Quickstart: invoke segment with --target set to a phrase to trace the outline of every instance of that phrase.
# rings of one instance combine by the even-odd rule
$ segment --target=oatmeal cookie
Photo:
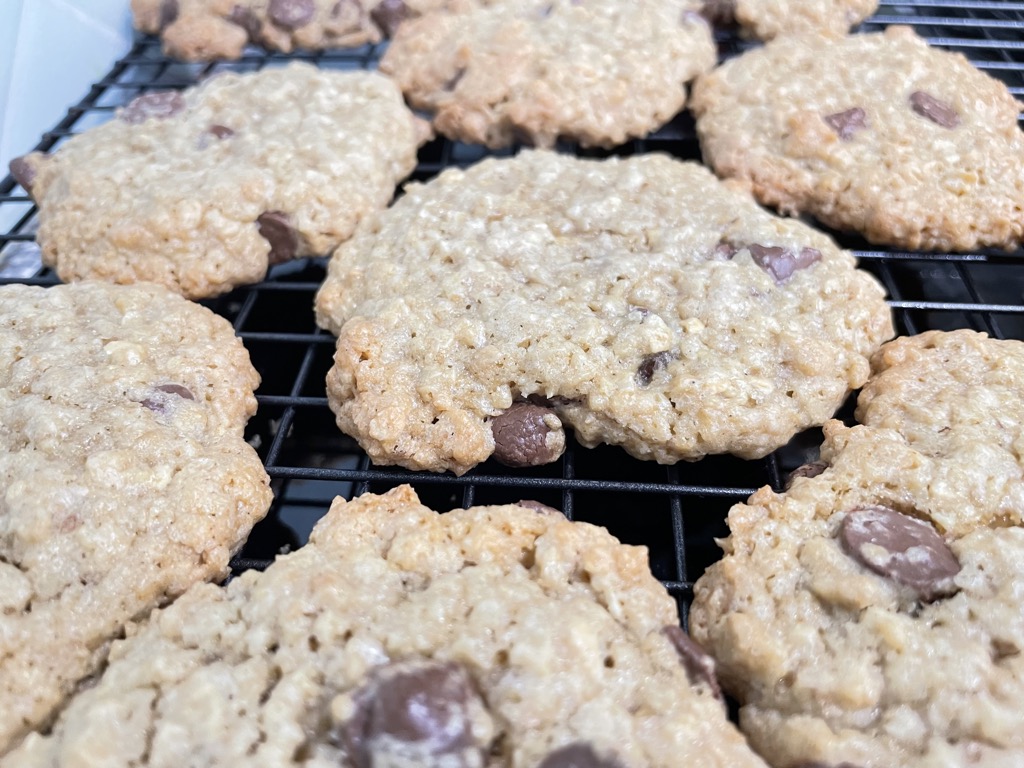
[[[424,185],[411,184],[398,202],[335,252],[316,303],[318,323],[339,336],[334,365],[328,375],[328,396],[341,430],[355,437],[376,463],[461,473],[491,456],[516,467],[557,460],[564,443],[562,424],[571,425],[581,444],[615,443],[640,458],[669,463],[727,451],[746,458],[762,457],[808,426],[822,424],[868,375],[868,358],[893,331],[881,287],[827,237],[798,222],[769,215],[742,192],[730,190],[699,165],[655,154],[596,162],[538,150],[507,159],[489,159],[465,171],[453,168]]]
[[[841,36],[875,12],[879,4],[878,0],[705,0],[703,14],[715,24],[729,26],[738,25],[742,34],[766,40],[785,35],[808,33],[814,33]]]
[[[124,625],[182,593],[193,583],[224,577],[231,556],[272,501],[269,481],[256,453],[243,439],[244,426],[257,407],[252,391],[260,379],[227,321],[161,287],[83,283],[47,289],[16,285],[0,287],[0,710],[0,755],[15,746],[31,729],[44,726],[79,681],[97,670]]]

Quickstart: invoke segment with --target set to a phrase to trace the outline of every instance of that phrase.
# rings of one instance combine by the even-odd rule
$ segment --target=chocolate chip
[[[243,28],[251,41],[258,42],[261,35],[262,24],[259,18],[250,8],[236,4],[227,18],[232,23]]]
[[[157,391],[165,394],[174,395],[183,399],[191,401],[195,400],[193,393],[186,387],[182,385],[173,383],[157,385],[153,388]],[[141,405],[151,411],[162,414],[166,413],[168,409],[168,402],[166,398],[152,398],[148,397],[139,402]]]
[[[410,16],[408,8],[403,0],[382,0],[370,13],[371,18],[387,37],[393,37],[401,23]]]
[[[867,118],[866,113],[861,107],[855,107],[844,111],[824,116],[824,120],[843,141],[849,141],[858,131],[867,127]]]
[[[35,167],[27,158],[27,156],[13,158],[9,163],[9,169],[11,174],[21,187],[31,195],[33,184],[37,174]]]
[[[711,260],[722,261],[730,260],[739,252],[739,248],[732,244],[727,242],[721,242],[716,245],[711,255]]]
[[[562,514],[559,510],[539,502],[532,500],[521,500],[516,503],[517,505],[534,511],[541,514],[549,515],[553,514],[558,515]]]
[[[959,572],[961,567],[956,557],[939,534],[929,523],[881,506],[868,506],[852,510],[843,519],[839,532],[839,540],[845,552],[852,558],[873,571],[913,590],[922,601],[929,602],[957,591],[953,578]]]
[[[642,360],[635,375],[635,379],[638,384],[642,386],[648,386],[651,382],[657,372],[665,369],[672,360],[677,356],[669,351],[663,351],[657,353],[646,355]]]
[[[829,466],[826,462],[816,461],[803,464],[790,472],[786,479],[784,486],[784,490],[789,490],[796,479],[805,477],[808,478],[815,477],[823,473]]]
[[[922,91],[916,91],[910,95],[910,102],[913,110],[918,114],[947,129],[952,129],[960,125],[960,118],[957,112],[948,104]]]
[[[704,4],[701,10],[701,14],[710,24],[721,26],[732,26],[735,22],[736,0],[705,0]]]
[[[663,628],[663,632],[673,645],[686,671],[692,685],[707,685],[715,697],[721,700],[723,695],[715,674],[715,664],[713,659],[678,626],[671,625]]]
[[[821,252],[812,248],[801,248],[798,252],[788,248],[750,244],[748,248],[754,261],[771,276],[777,284],[781,284],[787,280],[797,271],[808,267],[821,259]]]
[[[514,403],[509,409],[493,418],[490,424],[495,443],[494,458],[504,464],[514,467],[527,467],[550,463],[558,458],[564,450],[564,436],[561,441],[561,424],[552,410],[530,403]],[[548,436],[556,434],[554,439]]]
[[[221,125],[215,125],[210,126],[206,131],[221,140],[234,136],[235,131],[228,127]]]
[[[575,743],[560,748],[549,754],[541,761],[537,768],[622,768],[622,763],[610,757],[605,758],[598,756],[591,745],[582,743]]]
[[[268,7],[268,16],[275,24],[289,30],[299,28],[309,23],[315,15],[315,0],[270,0]]]
[[[195,398],[192,392],[186,387],[179,384],[172,383],[158,385],[154,388],[162,392],[176,395],[187,400],[194,401]]]
[[[355,696],[356,712],[342,728],[341,737],[356,768],[384,765],[428,765],[441,764],[459,767],[482,763],[482,746],[477,743],[473,733],[470,708],[471,702],[483,704],[466,670],[453,662],[400,669],[385,669]]]
[[[160,7],[159,29],[162,31],[177,20],[179,13],[179,5],[178,0],[163,0]]]
[[[139,95],[120,111],[119,118],[130,124],[140,124],[150,119],[167,119],[183,111],[185,107],[185,100],[178,91],[159,91]]]
[[[268,258],[270,264],[276,264],[294,259],[298,249],[299,240],[297,232],[292,228],[289,217],[286,213],[279,211],[266,211],[257,218],[257,222],[260,234],[270,243],[270,250]]]

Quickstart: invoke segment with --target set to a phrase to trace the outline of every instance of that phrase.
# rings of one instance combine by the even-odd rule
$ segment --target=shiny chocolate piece
[[[195,397],[193,393],[188,388],[183,385],[173,383],[169,384],[156,385],[155,389],[168,394],[172,394],[187,400],[194,401]]]
[[[662,351],[657,353],[646,355],[642,360],[635,375],[635,379],[638,384],[642,386],[649,386],[657,372],[664,370],[675,357],[673,353],[669,351]]]
[[[867,506],[852,510],[844,517],[839,530],[839,542],[849,556],[871,570],[914,591],[920,600],[928,602],[956,593],[957,588],[953,579],[960,571],[961,565],[938,532],[929,523],[881,506]]]
[[[121,110],[118,116],[124,122],[135,125],[140,124],[150,119],[166,119],[174,116],[185,110],[185,100],[178,91],[158,91],[144,94],[137,97]]]
[[[803,464],[790,472],[785,481],[784,490],[789,490],[792,486],[794,481],[799,478],[808,478],[815,477],[823,473],[829,466],[826,462],[816,461]]]
[[[686,671],[692,685],[706,685],[717,699],[722,700],[723,695],[715,673],[715,661],[678,626],[671,625],[665,627],[662,631],[670,641],[675,649]]]
[[[514,403],[510,408],[492,419],[490,423],[495,443],[494,458],[503,464],[513,467],[527,467],[551,463],[560,457],[564,449],[564,437],[553,446],[548,436],[553,433],[561,433],[561,426],[553,410],[530,403]]]
[[[849,141],[859,131],[867,127],[867,114],[861,107],[854,107],[847,110],[825,116],[824,120],[843,141]]]
[[[610,757],[602,757],[598,755],[590,744],[582,743],[573,743],[548,754],[536,768],[624,768],[620,762]]]
[[[950,105],[938,99],[923,91],[915,91],[910,96],[911,107],[916,113],[928,119],[934,123],[944,128],[951,129],[956,128],[960,123],[960,116]]]
[[[285,213],[280,211],[266,211],[256,219],[260,234],[270,245],[270,250],[268,258],[270,264],[276,264],[295,259],[299,243],[298,234],[291,225],[289,216]]]
[[[13,158],[9,163],[9,169],[11,174],[17,182],[27,192],[31,195],[32,191],[32,186],[37,175],[36,169],[26,156]]]
[[[155,385],[154,390],[161,393],[178,397],[185,400],[194,401],[196,396],[186,387],[182,385],[174,383]],[[141,405],[152,412],[160,414],[167,414],[170,402],[168,398],[156,396],[153,397],[147,397],[140,401]]]
[[[411,15],[408,7],[403,0],[384,0],[370,12],[371,19],[381,30],[386,37],[393,37],[401,23]]]
[[[821,260],[821,253],[816,249],[805,247],[798,251],[788,248],[751,244],[748,248],[754,261],[772,277],[776,284],[782,284],[792,276],[797,271],[808,267]]]
[[[270,0],[268,7],[268,16],[274,24],[285,29],[292,30],[306,25],[314,18],[316,8],[314,0]]]

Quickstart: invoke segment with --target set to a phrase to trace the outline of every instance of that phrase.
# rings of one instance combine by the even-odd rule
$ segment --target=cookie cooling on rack
[[[481,507],[438,514],[421,505],[407,485],[383,495],[336,501],[302,550],[281,557],[263,573],[248,571],[225,587],[199,586],[117,642],[102,677],[64,710],[48,735],[33,735],[2,764],[5,768],[52,765],[63,755],[86,755],[100,764],[176,766],[199,754],[207,766],[421,766],[437,768],[666,768],[695,763],[708,768],[765,768],[726,718],[710,662],[680,630],[675,602],[649,572],[645,548],[624,546],[601,528],[568,521],[557,511],[517,506]]]
[[[776,41],[731,60],[697,83],[692,101],[703,155],[719,175],[749,184],[758,199],[789,214],[811,214],[830,227],[859,232],[872,242],[907,248],[960,252],[986,246],[1015,249],[1024,235],[1024,167],[1021,163],[1024,138],[1016,122],[1021,106],[1002,83],[974,68],[963,56],[931,48],[908,28],[892,26],[883,33],[851,36],[840,40],[807,37]]]
[[[785,35],[812,33],[841,36],[875,12],[879,4],[878,0],[706,0],[702,12],[710,20],[717,25],[730,26],[735,25],[739,27],[741,34],[766,40]]]
[[[15,746],[28,731],[46,725],[79,681],[96,671],[123,626],[185,591],[191,584],[225,576],[229,559],[271,504],[269,481],[256,452],[243,440],[244,426],[257,407],[253,392],[260,379],[228,321],[158,286],[114,286],[102,282],[44,288],[15,285],[0,287],[0,660],[0,755]]]
[[[808,426],[822,424],[868,375],[868,357],[893,331],[879,283],[856,267],[852,256],[809,227],[763,212],[752,199],[721,184],[704,168],[656,154],[594,162],[538,150],[509,159],[490,159],[466,170],[450,170],[424,185],[408,185],[404,197],[335,253],[316,303],[318,323],[339,336],[334,365],[328,375],[328,397],[342,431],[353,435],[376,463],[461,473],[491,456],[517,467],[557,460],[564,442],[563,425],[571,426],[582,445],[615,444],[641,458],[667,463],[726,452],[749,458],[763,456]]]
[[[415,167],[417,148],[430,132],[405,106],[395,85],[377,73],[323,71],[306,64],[294,64],[247,74],[224,73],[184,92],[164,91],[144,94],[116,112],[115,119],[72,138],[50,155],[35,153],[12,162],[12,171],[39,206],[39,243],[44,264],[53,267],[64,282],[94,277],[119,283],[158,282],[190,298],[213,296],[262,279],[270,265],[302,256],[325,254],[351,234],[362,217],[387,205],[398,182]]]

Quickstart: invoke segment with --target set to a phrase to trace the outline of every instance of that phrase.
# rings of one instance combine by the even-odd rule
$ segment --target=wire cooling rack
[[[324,379],[331,362],[335,339],[314,325],[313,296],[325,274],[326,259],[312,259],[274,267],[265,281],[205,303],[234,324],[263,380],[258,394],[259,410],[246,431],[273,480],[274,506],[233,562],[234,570],[265,567],[276,554],[300,546],[334,497],[382,491],[401,483],[413,484],[424,503],[438,510],[532,499],[563,509],[569,517],[605,526],[622,541],[648,546],[652,571],[678,600],[685,617],[694,580],[720,555],[713,537],[726,535],[726,510],[766,483],[779,489],[787,472],[816,455],[821,430],[810,430],[761,461],[745,461],[722,455],[668,467],[635,460],[617,448],[582,449],[571,438],[563,459],[547,467],[516,471],[488,461],[461,478],[373,466],[354,441],[339,432],[326,402]],[[1000,338],[1024,338],[1024,253],[931,254],[880,249],[852,236],[834,235],[886,286],[899,334],[913,334],[929,329],[973,328]],[[145,91],[189,86],[220,70],[251,71],[297,58],[327,69],[375,68],[382,46],[286,56],[249,49],[240,61],[187,65],[164,58],[155,38],[138,38],[133,47],[39,143],[37,150],[52,151],[70,136],[109,119],[113,110]],[[873,32],[892,24],[909,24],[934,45],[964,53],[976,66],[1004,81],[1019,99],[1024,95],[1024,3],[974,0],[933,0],[884,4],[861,28]],[[34,238],[35,208],[9,175],[0,182],[0,283],[54,284],[55,275],[40,268]],[[683,159],[700,160],[692,119],[685,112],[652,136],[606,153],[561,144],[559,150],[589,156],[662,151]],[[424,181],[450,165],[468,165],[491,153],[479,148],[438,139],[422,149],[413,179]],[[717,37],[722,57],[734,56],[752,44],[723,32]],[[852,398],[838,416],[850,419]]]

